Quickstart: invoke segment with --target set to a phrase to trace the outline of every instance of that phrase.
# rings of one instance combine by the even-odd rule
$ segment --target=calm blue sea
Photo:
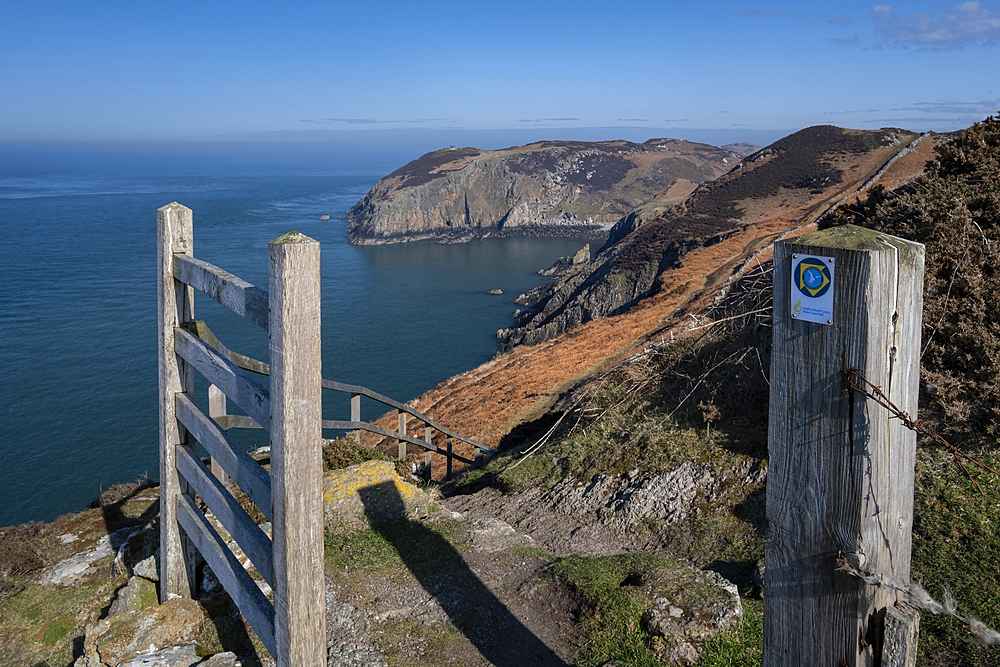
[[[156,208],[175,200],[194,209],[194,254],[267,289],[267,242],[294,228],[322,242],[324,377],[362,385],[402,401],[411,399],[447,378],[489,360],[495,352],[495,330],[510,325],[515,296],[544,281],[534,272],[582,246],[582,239],[488,239],[456,246],[424,242],[357,249],[345,242],[346,223],[336,219],[381,177],[415,156],[340,156],[303,166],[223,156],[197,161],[92,152],[34,154],[27,150],[19,159],[0,160],[0,231],[4,240],[0,272],[0,526],[32,520],[46,520],[83,507],[111,484],[158,476],[155,248]],[[229,347],[266,360],[266,335],[198,293],[194,309]],[[347,419],[347,399],[327,399],[326,418]],[[243,439],[248,448],[262,443],[253,434]],[[366,404],[364,418],[376,417],[379,410]]]

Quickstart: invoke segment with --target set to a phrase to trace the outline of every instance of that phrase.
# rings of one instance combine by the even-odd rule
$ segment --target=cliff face
[[[740,153],[707,145],[668,139],[653,139],[641,144],[622,141],[598,142],[544,142],[494,151],[454,147],[426,154],[380,180],[345,216],[349,223],[348,239],[355,244],[381,244],[433,238],[448,241],[461,241],[489,235],[569,235],[606,230],[628,212],[641,206],[668,206],[683,199],[700,184],[718,177],[743,159]]]
[[[891,128],[874,131],[847,130],[822,125],[797,132],[743,159],[727,174],[702,185],[685,201],[667,209],[645,206],[623,217],[612,229],[607,244],[588,262],[576,266],[554,281],[518,298],[525,311],[518,314],[512,327],[497,332],[499,353],[507,352],[519,344],[535,345],[581,323],[625,312],[643,298],[666,286],[658,280],[665,270],[680,265],[690,250],[713,245],[749,227],[785,220],[789,229],[812,222],[846,197],[875,182],[895,156],[908,153],[908,146],[921,138],[914,133]]]

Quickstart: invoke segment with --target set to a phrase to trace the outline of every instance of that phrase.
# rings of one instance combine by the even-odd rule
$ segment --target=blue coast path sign
[[[798,320],[831,325],[833,320],[833,287],[835,274],[834,265],[834,258],[819,256],[794,254],[792,258],[791,287],[790,293],[791,305],[791,317]]]

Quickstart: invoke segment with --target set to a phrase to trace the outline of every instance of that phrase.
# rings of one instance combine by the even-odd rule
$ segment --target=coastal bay
[[[346,242],[346,222],[336,219],[399,162],[341,158],[326,165],[292,168],[219,160],[209,165],[123,161],[96,154],[87,159],[0,165],[0,231],[16,241],[0,266],[0,377],[4,378],[0,392],[0,526],[33,520],[50,520],[61,513],[78,510],[112,484],[157,475],[155,313],[155,210],[174,199],[194,210],[196,256],[219,265],[258,286],[267,286],[267,242],[293,228],[320,241],[323,249],[323,376],[364,385],[399,400],[412,399],[441,381],[491,358],[496,350],[495,331],[510,324],[516,296],[545,281],[536,271],[579,249],[585,240],[540,238],[484,239],[456,246],[425,242],[356,248]],[[267,337],[247,327],[206,296],[198,295],[195,311],[229,347],[265,359]],[[331,419],[348,409],[332,397],[326,408]],[[250,433],[245,444],[253,446],[261,435]]]

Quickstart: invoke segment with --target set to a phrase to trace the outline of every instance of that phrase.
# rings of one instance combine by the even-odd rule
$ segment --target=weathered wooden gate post
[[[276,582],[274,603],[276,658],[279,667],[291,667],[326,664],[325,590],[323,564],[322,452],[321,411],[320,243],[297,232],[291,232],[269,242],[269,321],[271,425],[271,468],[273,527],[273,557]]]
[[[198,553],[180,531],[177,520],[177,499],[182,494],[193,494],[177,472],[175,447],[182,444],[193,445],[192,438],[176,419],[175,396],[179,393],[194,394],[194,370],[174,352],[174,328],[193,320],[193,288],[174,280],[174,254],[193,256],[193,215],[191,209],[174,202],[157,210],[158,304],[158,341],[160,488],[160,594],[161,602],[166,602],[171,596],[190,597],[193,593]]]
[[[763,663],[765,667],[834,667],[914,665],[918,614],[902,603],[900,593],[886,586],[874,586],[837,569],[838,553],[863,570],[898,585],[909,583],[916,436],[885,410],[859,393],[847,391],[842,369],[856,368],[907,414],[917,414],[924,250],[923,245],[850,225],[813,233],[776,246],[774,264],[774,318],[769,425],[769,445]]]

